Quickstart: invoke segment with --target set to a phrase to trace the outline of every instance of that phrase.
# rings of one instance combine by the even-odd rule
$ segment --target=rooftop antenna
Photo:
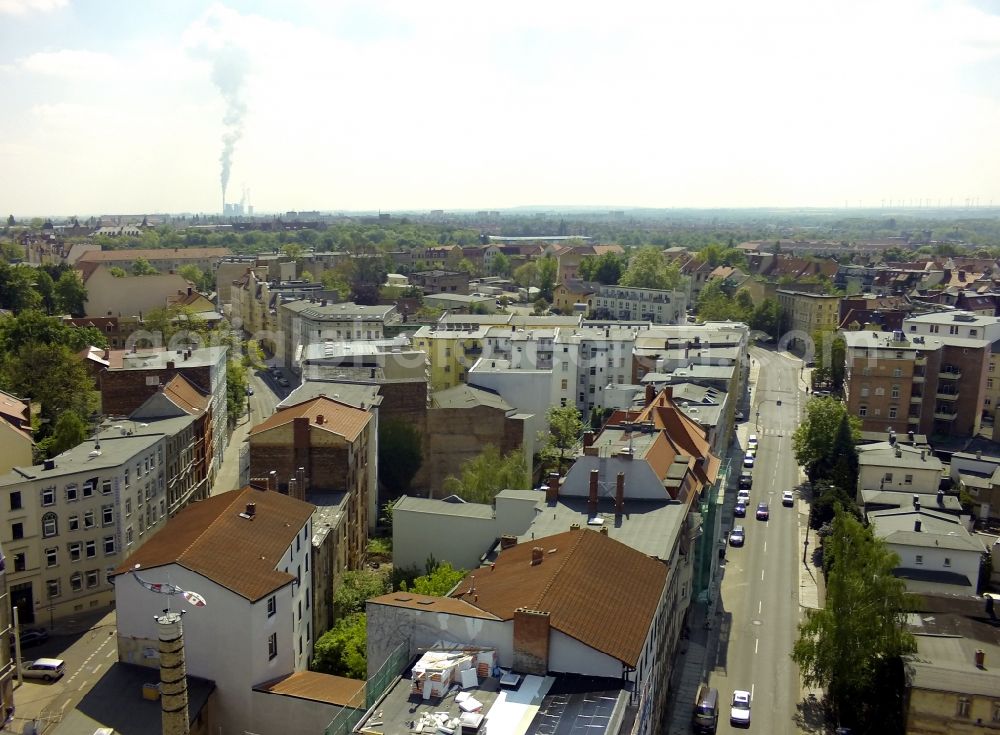
[[[161,726],[163,735],[189,735],[190,727],[182,616],[187,611],[173,612],[170,608],[170,599],[179,594],[183,599],[196,607],[206,607],[206,601],[199,593],[182,589],[170,582],[162,583],[150,582],[141,578],[138,573],[141,564],[136,564],[130,572],[138,583],[149,591],[167,596],[167,606],[160,615],[155,616],[159,645],[160,671]]]

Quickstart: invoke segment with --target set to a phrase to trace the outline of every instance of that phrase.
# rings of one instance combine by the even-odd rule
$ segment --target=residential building
[[[227,346],[169,351],[110,351],[109,366],[99,377],[103,413],[112,416],[129,416],[177,375],[181,375],[201,396],[207,396],[210,431],[206,425],[206,452],[210,484],[221,463],[228,436],[227,379]],[[191,396],[177,396],[179,401],[193,406],[197,403]]]
[[[440,293],[449,293],[465,295],[469,293],[469,274],[463,271],[431,270],[411,273],[408,277],[409,285],[420,288],[424,295]]]
[[[688,298],[686,291],[678,289],[672,291],[611,285],[602,285],[594,301],[594,313],[598,319],[639,320],[648,321],[654,324],[678,324],[685,323],[687,318]]]
[[[670,613],[666,566],[593,529],[574,529],[539,540],[539,544],[520,543],[502,550],[486,573],[476,570],[462,581],[448,599],[393,593],[368,600],[367,611],[369,629],[380,633],[368,637],[368,672],[375,672],[400,644],[408,645],[411,654],[442,642],[496,649],[496,663],[520,674],[541,677],[564,674],[625,679],[631,684],[627,708],[630,732],[642,735],[658,731],[666,696],[671,648],[664,624]],[[619,621],[613,627],[606,625],[609,620]]]
[[[898,555],[900,560],[894,571],[895,576],[904,579],[908,591],[915,594],[933,592],[966,595],[976,594],[982,558],[986,551],[984,543],[966,529],[961,519],[949,514],[923,508],[917,502],[916,506],[868,512],[867,518],[874,535],[884,541],[888,550]]]
[[[14,714],[15,710],[14,688],[15,668],[15,663],[11,654],[11,648],[7,645],[0,645],[0,727],[5,727]],[[0,636],[5,640],[11,640],[15,633],[12,626],[12,608],[6,576],[6,559],[0,547]]]
[[[858,491],[872,490],[893,491],[914,494],[936,494],[943,478],[943,465],[939,459],[927,449],[901,444],[893,436],[889,441],[857,446],[859,466]]]
[[[129,335],[138,327],[138,319],[127,319],[116,316],[65,318],[65,322],[77,327],[91,327],[99,331],[107,340],[109,346],[113,349],[120,349],[126,347]]]
[[[905,319],[903,328],[909,338],[915,335],[929,335],[942,338],[955,337],[989,341],[990,343],[1000,340],[1000,318],[992,315],[987,316],[966,311],[942,311],[909,316]]]
[[[862,430],[885,432],[892,430],[901,435],[911,431],[930,436],[972,437],[979,431],[986,388],[986,374],[992,345],[988,340],[968,337],[911,335],[904,331],[889,332],[842,332],[846,345],[844,393],[849,413],[862,419]]]
[[[553,307],[562,314],[574,314],[580,312],[589,315],[594,313],[596,297],[600,290],[601,284],[594,282],[588,282],[577,279],[568,279],[553,288]]]
[[[0,475],[8,472],[15,466],[31,465],[33,459],[34,444],[30,420],[30,403],[0,390]]]
[[[227,248],[155,248],[151,249],[131,248],[123,248],[115,250],[90,250],[80,255],[76,262],[76,267],[86,273],[88,269],[98,267],[109,269],[117,267],[130,272],[136,261],[143,259],[161,273],[177,273],[185,265],[193,265],[210,274],[222,259],[232,256],[232,251]]]
[[[159,531],[167,517],[166,486],[167,473],[164,435],[126,436],[118,435],[85,442],[39,465],[19,466],[0,477],[0,492],[6,520],[0,528],[0,542],[12,561],[6,572],[11,604],[18,607],[21,624],[47,623],[97,609],[106,609],[113,601],[113,592],[106,572]]]
[[[425,352],[411,348],[409,337],[402,335],[389,339],[341,341],[329,340],[305,345],[302,352],[299,369],[304,380],[335,380],[341,376],[365,370],[376,370],[387,380],[426,380],[428,372],[427,357]]]
[[[169,583],[204,596],[207,606],[190,608],[184,619],[186,673],[215,682],[214,717],[218,720],[220,732],[254,732],[257,718],[254,708],[262,704],[254,695],[254,687],[307,669],[315,641],[311,613],[314,598],[311,561],[312,505],[282,494],[243,487],[188,506],[168,522],[163,532],[115,567],[114,588],[117,617],[118,661],[154,668],[159,666],[157,623],[153,618],[163,610],[164,598],[146,589],[131,573],[135,570],[148,584]]]
[[[840,323],[840,305],[841,297],[825,293],[783,288],[778,288],[776,292],[778,303],[789,320],[788,328],[793,334],[789,345],[803,350],[817,332],[836,331]]]
[[[977,519],[992,520],[1000,518],[1000,456],[978,450],[973,452],[956,452],[952,454],[949,469],[952,485],[960,492],[965,491],[971,499],[973,512]]]
[[[488,314],[496,311],[496,299],[493,295],[487,296],[480,294],[465,295],[456,293],[442,293],[426,294],[423,298],[423,306],[459,314]]]
[[[986,388],[983,407],[983,426],[992,426],[992,437],[995,441],[1000,439],[1000,423],[997,419],[997,415],[1000,411],[1000,340],[996,340],[991,345],[987,366],[986,381]]]
[[[605,408],[604,391],[608,385],[620,385],[631,381],[632,357],[637,331],[631,328],[613,327],[584,327],[577,329],[558,329],[553,340],[552,366],[553,378],[553,406],[558,399],[559,405],[575,405],[586,416],[595,408]]]
[[[230,291],[231,308],[230,312],[233,323],[258,342],[271,354],[277,354],[284,347],[281,335],[280,307],[283,303],[302,300],[317,302],[322,305],[339,302],[341,298],[337,291],[327,289],[319,282],[269,280],[267,267],[245,268],[241,277],[233,282]]]
[[[548,430],[547,407],[559,404],[554,398],[554,380],[566,384],[566,391],[570,380],[576,378],[562,377],[562,372],[553,372],[552,366],[533,368],[525,361],[522,367],[514,367],[509,359],[483,357],[476,361],[466,374],[469,387],[480,388],[497,396],[521,414],[530,415],[528,422],[528,431],[533,437]]]
[[[372,413],[324,395],[299,404],[282,408],[251,429],[248,437],[251,478],[274,477],[276,490],[307,501],[315,493],[345,497],[346,524],[343,545],[347,568],[354,570],[363,566],[369,528],[377,520],[377,436],[372,429]]]
[[[324,300],[318,301],[300,300],[281,304],[278,308],[279,323],[282,336],[281,352],[278,356],[281,362],[297,373],[305,345],[326,340],[344,341],[361,340],[380,340],[384,338],[386,325],[398,321],[398,313],[393,305],[362,305],[351,303],[329,303]]]
[[[186,292],[189,284],[182,276],[172,273],[121,277],[117,279],[105,266],[99,266],[85,280],[87,295],[84,314],[88,317],[115,317],[129,321],[141,322],[144,315],[154,310],[167,308],[178,292]]]

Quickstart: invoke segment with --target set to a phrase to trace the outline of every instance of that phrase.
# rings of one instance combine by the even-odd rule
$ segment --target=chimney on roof
[[[544,558],[544,553],[542,548],[537,546],[532,548],[531,565],[534,566],[538,565],[542,563]]]
[[[624,514],[624,502],[625,472],[618,472],[616,479],[615,511],[618,516]]]
[[[588,512],[591,517],[597,515],[598,499],[599,469],[592,469],[589,478],[589,487]]]
[[[267,491],[274,491],[278,489],[277,480],[277,474],[276,470],[270,470],[267,476]]]
[[[318,425],[323,425],[325,421],[325,416],[322,414],[318,414],[316,417],[315,423]]]
[[[187,289],[187,296],[191,296],[193,292],[193,290],[192,286],[188,286]]]
[[[974,656],[975,666],[980,669],[985,669],[985,654],[984,650],[980,649],[976,649]]]
[[[298,493],[295,497],[301,500],[305,500],[308,487],[308,479],[306,475],[304,467],[298,467],[296,470],[295,480],[296,478],[296,486]]]
[[[921,520],[918,519],[914,521],[914,531],[917,532],[921,532]]]
[[[546,487],[546,502],[550,504],[557,502],[559,496],[560,480],[560,476],[558,472],[549,473],[548,483]]]
[[[517,537],[513,535],[502,535],[500,538],[500,546],[501,550],[505,550],[513,547],[517,545]]]
[[[915,432],[911,430],[909,431],[908,432],[908,438],[909,442],[911,445],[915,443]]]
[[[187,735],[190,731],[187,681],[183,630],[181,613],[167,610],[161,615],[155,617],[159,642],[161,721],[161,732],[165,735]]]
[[[607,526],[602,525],[600,528],[599,533],[603,535],[607,536],[609,535],[609,531]]]
[[[919,511],[920,509],[920,504],[919,495],[915,494],[912,497],[913,506],[914,510]]]
[[[644,405],[648,406],[654,402],[655,396],[655,389],[652,383],[647,383],[645,387],[645,400]]]
[[[591,447],[594,443],[595,439],[595,435],[593,431],[585,431],[583,437],[583,444],[584,448]]]
[[[513,629],[513,669],[520,672],[542,676],[548,675],[549,661],[550,629],[550,613],[523,608],[518,608],[514,610]]]
[[[894,445],[894,453],[896,458],[900,458],[902,453],[901,451],[901,447],[898,445]]]
[[[982,458],[982,451],[979,449],[977,449],[976,452],[976,459],[978,460]]]
[[[245,515],[252,520],[255,517],[256,505],[254,502],[248,502],[246,505]]]
[[[166,366],[166,370],[171,370],[175,369],[175,362],[173,361],[167,361]]]
[[[938,506],[944,506],[944,500],[945,494],[943,489],[938,489],[936,497]]]
[[[922,448],[921,452],[921,456],[920,454],[921,461],[926,461],[926,450],[923,450]]]

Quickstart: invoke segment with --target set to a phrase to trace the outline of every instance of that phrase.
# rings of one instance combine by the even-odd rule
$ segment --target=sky
[[[221,211],[222,182],[228,172],[227,201],[238,202],[246,189],[257,212],[461,209],[500,209],[522,205],[636,207],[824,207],[978,203],[1000,205],[1000,0],[755,0],[592,2],[588,0],[507,0],[496,4],[457,0],[299,0],[220,3],[180,0],[0,0],[0,213],[27,216]]]

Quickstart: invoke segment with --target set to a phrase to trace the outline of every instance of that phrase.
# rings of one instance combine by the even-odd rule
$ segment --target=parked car
[[[755,458],[753,454],[749,453],[745,455],[743,462],[743,468],[754,468]]]
[[[756,519],[766,521],[769,519],[769,508],[767,502],[760,502],[757,507],[756,514]]]
[[[740,476],[739,481],[739,489],[748,489],[752,487],[752,474],[751,470],[747,469],[743,469]]]
[[[730,720],[731,725],[742,727],[749,727],[751,718],[751,695],[749,691],[743,690],[735,690],[733,696]]]
[[[753,445],[748,445],[745,454],[747,456],[752,456],[756,457],[757,449],[757,444]]]
[[[60,678],[64,672],[64,661],[60,659],[44,658],[40,658],[34,661],[24,662],[19,673],[20,678],[25,679],[41,679],[47,682]]]
[[[737,502],[734,509],[734,516],[737,517],[741,517],[741,518],[746,516],[746,505],[742,502]]]
[[[743,502],[745,505],[749,503],[750,493],[748,489],[739,489],[737,497],[737,503]]]
[[[745,534],[744,527],[740,525],[736,525],[730,532],[729,537],[729,545],[735,547],[743,547],[745,540]]]
[[[794,497],[792,491],[787,490],[782,492],[782,505],[788,507],[794,507]]]
[[[26,648],[41,644],[48,640],[49,634],[47,630],[43,629],[22,629],[19,634],[21,649]],[[9,643],[11,651],[15,651],[15,639],[12,631],[9,638]]]
[[[747,442],[748,449],[752,448],[756,449],[758,445],[758,438],[756,434],[750,434],[748,438],[748,444]]]

